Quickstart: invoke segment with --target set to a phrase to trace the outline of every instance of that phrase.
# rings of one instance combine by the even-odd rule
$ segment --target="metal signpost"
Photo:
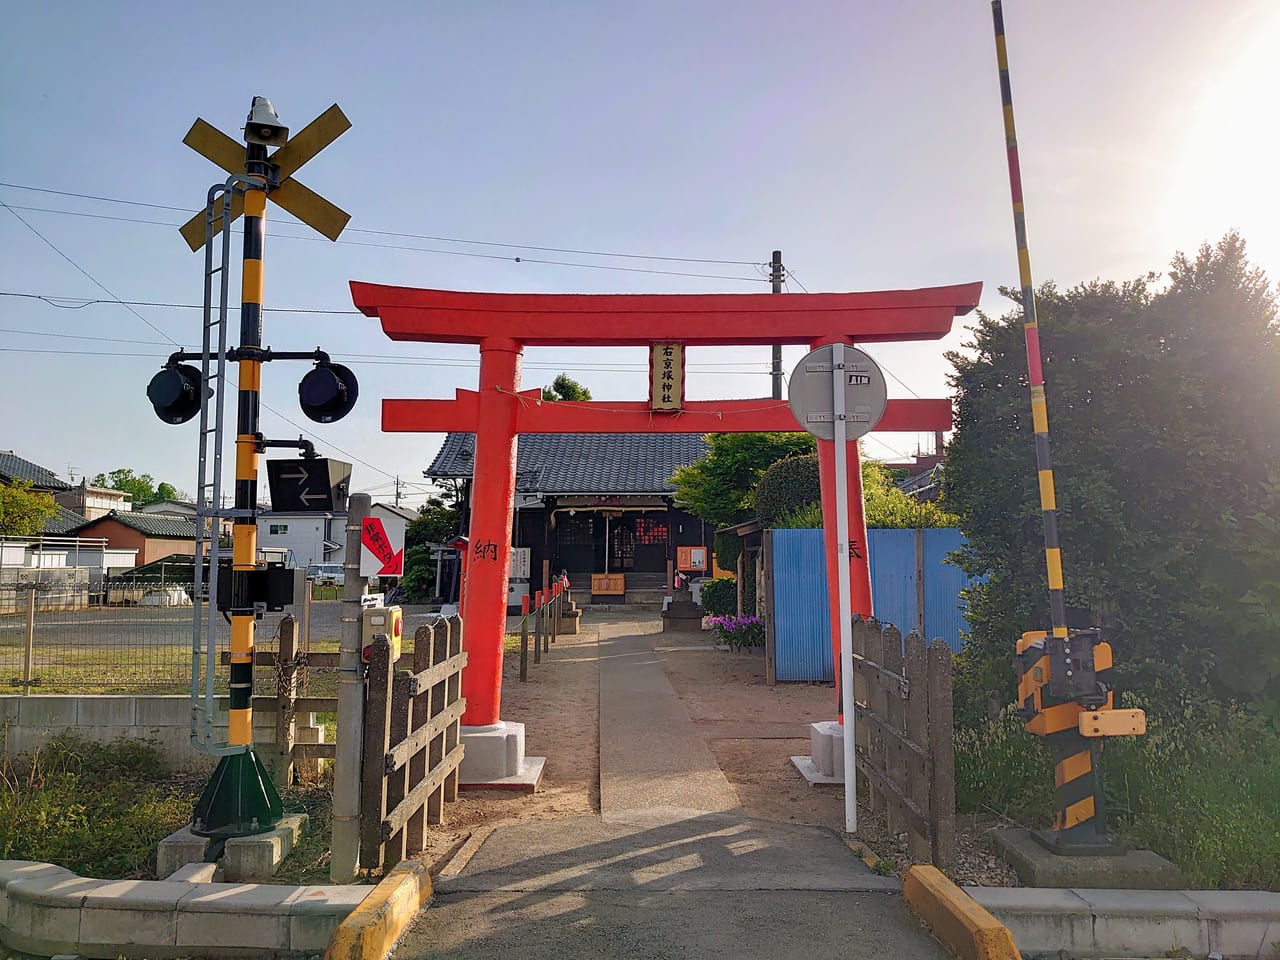
[[[848,501],[849,472],[847,444],[869,433],[882,418],[887,404],[887,387],[881,370],[869,356],[852,346],[837,342],[811,350],[796,367],[789,382],[789,403],[799,425],[819,439],[834,442],[838,557],[837,570],[840,635],[840,673],[842,715],[844,726],[842,741],[845,782],[845,831],[852,834],[857,830],[855,725],[852,646],[852,602],[848,559],[850,540]]]

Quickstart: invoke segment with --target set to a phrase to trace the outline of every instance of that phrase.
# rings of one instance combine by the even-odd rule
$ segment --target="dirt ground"
[[[831,684],[788,684],[766,687],[763,655],[715,650],[675,649],[665,652],[664,672],[707,738],[707,742],[746,811],[754,817],[842,828],[844,799],[839,787],[809,786],[788,758],[809,752],[808,723],[833,717],[835,694]],[[475,831],[506,824],[599,811],[598,663],[594,656],[596,635],[587,612],[580,636],[561,638],[541,665],[530,664],[530,680],[522,684],[518,677],[518,656],[508,653],[504,666],[502,715],[527,724],[527,754],[548,757],[542,789],[532,796],[498,791],[466,791],[447,809],[446,823],[430,831],[429,845],[422,855],[438,870]],[[952,873],[957,882],[985,885],[1014,885],[1013,872],[983,848],[980,838],[986,824],[958,823],[959,868]],[[900,873],[909,864],[905,839],[889,835],[874,813],[860,813],[859,841],[869,857]],[[658,646],[685,647],[710,645],[711,634],[654,639]]]

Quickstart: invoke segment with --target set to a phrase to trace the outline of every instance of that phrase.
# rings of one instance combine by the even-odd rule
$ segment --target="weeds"
[[[146,742],[120,741],[107,746],[62,736],[31,755],[14,760],[0,759],[0,859],[23,859],[54,863],[85,876],[114,879],[152,875],[157,842],[189,821],[196,794],[162,782],[169,774],[158,753]]]
[[[1181,867],[1193,888],[1280,889],[1280,734],[1244,712],[1210,703],[1187,704],[1177,713],[1150,713],[1147,736],[1106,740],[1101,757],[1109,827],[1145,848],[1152,849]],[[1052,761],[1037,739],[1027,734],[1011,709],[983,727],[956,733],[956,799],[959,812],[995,813],[1032,827],[1044,827],[1052,821],[1054,781]],[[1126,699],[1125,706],[1140,705]]]

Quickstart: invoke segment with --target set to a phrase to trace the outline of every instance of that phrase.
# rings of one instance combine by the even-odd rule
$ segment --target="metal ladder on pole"
[[[222,520],[235,517],[239,511],[222,507],[222,488],[227,352],[227,332],[232,203],[253,182],[243,175],[235,175],[209,189],[205,213],[205,258],[201,368],[202,395],[200,408],[193,603],[190,741],[197,750],[218,757],[244,752],[244,745],[232,745],[215,735],[216,718],[215,681],[218,645],[218,588],[224,551],[221,542]],[[219,221],[227,226],[221,232],[218,261],[215,266],[215,228]]]

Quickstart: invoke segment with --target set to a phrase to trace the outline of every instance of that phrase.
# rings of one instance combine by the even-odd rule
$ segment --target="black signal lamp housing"
[[[302,410],[309,419],[321,423],[329,423],[342,419],[353,409],[358,397],[358,382],[353,372],[344,365],[321,362],[305,375],[299,385],[299,397]]]
[[[148,385],[146,393],[158,417],[168,424],[179,424],[187,422],[199,413],[201,405],[201,370],[189,364],[172,364],[164,368],[155,375]]]

